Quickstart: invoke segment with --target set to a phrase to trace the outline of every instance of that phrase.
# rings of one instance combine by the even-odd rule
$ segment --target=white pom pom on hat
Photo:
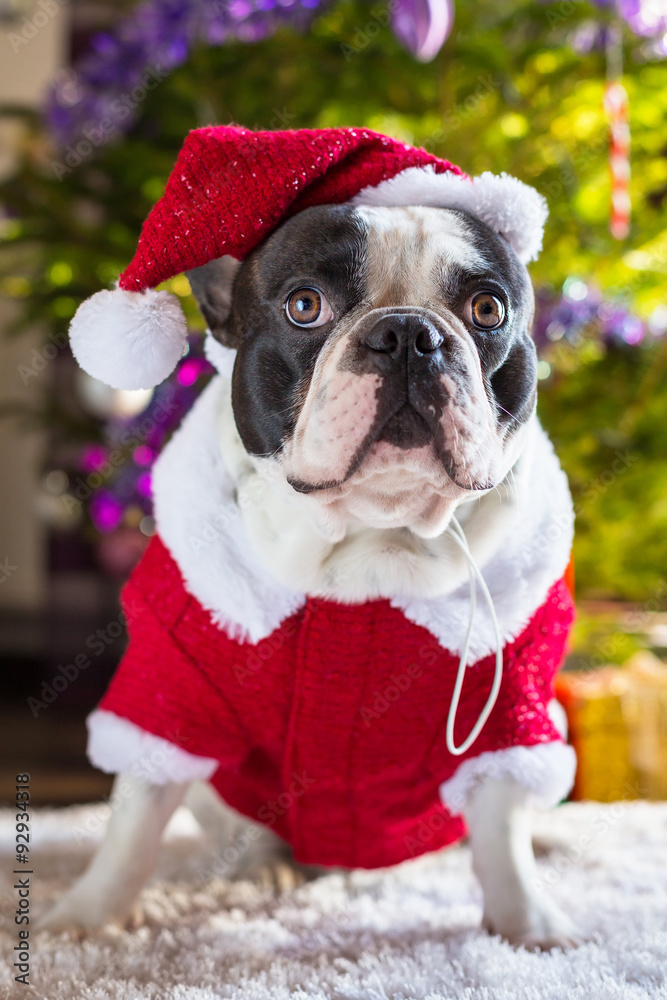
[[[98,292],[79,306],[70,326],[71,348],[80,366],[93,377],[117,389],[152,388],[171,374],[187,347],[187,324],[177,298],[156,286],[173,277],[227,255],[242,261],[280,222],[308,207],[327,204],[431,205],[469,210],[502,235],[525,263],[539,253],[547,206],[539,194],[513,177],[487,174],[471,180],[458,167],[425,151],[362,128],[255,132],[235,126],[213,126],[195,130],[187,136],[163,195],[145,220],[134,258],[119,280],[117,289]]]
[[[115,389],[140,389],[151,388],[169,376],[184,353],[187,343],[187,324],[178,300],[168,292],[149,289],[139,292],[118,289],[99,291],[81,304],[72,320],[70,327],[70,345],[77,362],[84,371]]]

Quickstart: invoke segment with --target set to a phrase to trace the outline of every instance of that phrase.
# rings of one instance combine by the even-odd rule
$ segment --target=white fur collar
[[[239,489],[226,468],[233,456],[220,454],[220,419],[228,411],[229,383],[234,353],[209,340],[206,353],[221,373],[206,389],[156,463],[154,474],[155,513],[158,533],[181,569],[187,589],[211,612],[213,619],[234,637],[257,643],[306,602],[305,593],[323,593],[322,585],[300,589],[281,582],[267,568],[254,546],[270,551],[272,544],[256,528],[257,489],[268,490],[258,477],[241,480]],[[547,436],[534,420],[515,476],[515,499],[490,493],[460,517],[492,595],[504,642],[518,635],[567,566],[571,546],[573,514],[567,483]],[[449,559],[443,593],[436,597],[394,595],[391,599],[412,621],[428,629],[444,647],[456,653],[462,649],[469,613],[469,595],[465,567],[443,540],[435,540],[437,558]],[[496,648],[489,613],[484,605],[478,605],[469,658],[475,661]],[[347,568],[372,556],[372,542],[355,540]],[[304,514],[297,510],[296,524],[305,525]],[[352,599],[361,600],[370,595],[356,594]],[[312,544],[312,532],[307,535],[308,545]],[[274,555],[283,551],[277,543]]]
[[[212,615],[213,619],[233,637],[256,642],[268,635],[303,604],[304,598],[274,581],[266,572],[252,549],[235,496],[234,485],[227,473],[221,456],[218,435],[218,414],[220,393],[228,387],[228,381],[220,374],[207,387],[161,454],[154,467],[153,484],[157,532],[180,568],[187,589]]]

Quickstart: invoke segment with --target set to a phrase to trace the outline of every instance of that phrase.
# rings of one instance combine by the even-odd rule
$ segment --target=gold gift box
[[[629,659],[622,667],[610,666],[587,672],[563,672],[557,679],[556,694],[567,714],[570,740],[577,752],[578,762],[573,797],[606,802],[634,798],[667,799],[667,665],[649,651],[641,651]]]
[[[621,701],[624,716],[629,736],[629,758],[639,777],[640,797],[651,799],[667,799],[667,665],[649,651],[641,651],[633,656],[624,666],[629,682],[628,689]]]

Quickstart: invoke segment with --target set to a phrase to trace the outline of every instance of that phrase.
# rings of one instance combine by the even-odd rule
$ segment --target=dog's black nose
[[[398,313],[386,315],[362,337],[362,343],[374,352],[389,355],[393,358],[398,359],[411,353],[421,356],[432,354],[442,345],[444,337],[428,320],[419,315]]]

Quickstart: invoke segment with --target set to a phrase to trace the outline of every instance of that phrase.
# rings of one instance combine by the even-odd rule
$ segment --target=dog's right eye
[[[290,293],[285,303],[285,311],[290,322],[299,327],[319,327],[330,321],[333,317],[333,310],[325,296],[316,288],[307,287],[297,289]]]
[[[490,330],[498,328],[505,320],[505,307],[502,301],[495,295],[487,291],[482,291],[473,295],[466,305],[466,312],[473,325],[481,330]]]

